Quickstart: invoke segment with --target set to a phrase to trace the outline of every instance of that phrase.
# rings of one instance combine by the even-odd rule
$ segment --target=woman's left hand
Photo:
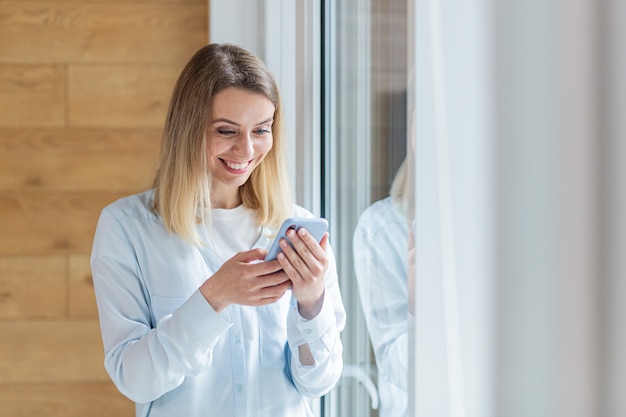
[[[277,259],[292,282],[292,293],[298,302],[298,308],[301,315],[307,319],[312,319],[318,314],[322,307],[325,288],[324,278],[329,262],[325,249],[328,243],[328,233],[324,234],[319,244],[304,227],[297,230],[290,230],[287,235],[292,244],[293,248],[287,243],[285,239],[281,239],[280,245],[282,250]]]

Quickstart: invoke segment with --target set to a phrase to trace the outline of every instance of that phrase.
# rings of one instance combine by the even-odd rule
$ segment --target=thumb
[[[329,237],[329,233],[327,232],[325,232],[322,238],[319,243],[320,243],[320,246],[325,250],[326,250],[328,242]]]

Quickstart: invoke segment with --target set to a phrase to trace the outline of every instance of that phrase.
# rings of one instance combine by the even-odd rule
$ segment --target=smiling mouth
[[[247,169],[250,165],[251,161],[240,162],[236,162],[228,161],[222,159],[222,162],[230,169],[236,171],[243,171]]]

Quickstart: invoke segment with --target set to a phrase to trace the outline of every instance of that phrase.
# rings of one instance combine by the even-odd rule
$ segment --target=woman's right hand
[[[220,269],[203,283],[200,288],[201,293],[218,314],[230,304],[256,306],[270,304],[278,301],[291,286],[291,282],[278,261],[258,262],[263,260],[267,251],[258,248],[238,253],[223,264]]]

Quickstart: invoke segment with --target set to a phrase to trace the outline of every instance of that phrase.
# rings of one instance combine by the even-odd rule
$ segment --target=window
[[[362,247],[353,248],[353,239],[361,214],[373,203],[389,196],[391,183],[405,157],[407,138],[407,0],[337,0],[325,2],[324,19],[325,95],[325,212],[330,221],[332,244],[336,252],[344,299],[349,319],[343,338],[345,368],[344,377],[337,389],[329,397],[326,409],[330,416],[377,416],[382,403],[383,409],[390,408],[390,389],[395,390],[389,371],[380,372],[376,363],[393,357],[406,365],[396,377],[407,382],[406,313],[406,274],[396,285],[396,296],[400,298],[385,305],[371,298],[377,290],[368,283],[380,280],[375,271],[359,271],[362,275],[358,281],[353,254]],[[376,326],[381,323],[376,317],[397,328],[393,332],[377,330],[377,346],[382,356],[377,359],[370,340],[368,326]],[[397,261],[406,269],[406,256],[398,256]],[[397,237],[406,246],[407,235]],[[363,255],[365,261],[374,262],[371,256]],[[394,369],[387,362],[384,369]],[[392,305],[400,300],[401,307]],[[373,322],[367,323],[366,316]]]

